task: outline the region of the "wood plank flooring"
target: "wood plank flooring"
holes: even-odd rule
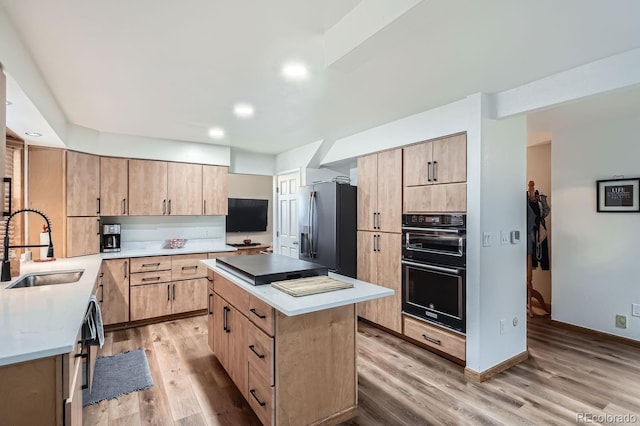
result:
[[[344,426],[385,425],[508,425],[577,424],[581,414],[595,416],[635,416],[628,419],[640,425],[640,349],[622,344],[603,340],[594,336],[558,327],[546,319],[533,318],[528,325],[529,359],[483,383],[472,382],[465,378],[463,368],[429,352],[363,323],[359,324],[358,343],[359,415]],[[146,350],[155,384],[152,388],[87,407],[83,411],[85,425],[260,425],[259,421],[207,346],[206,315],[109,333],[99,355],[108,355],[142,347]],[[604,423],[623,423],[620,418],[608,417]]]

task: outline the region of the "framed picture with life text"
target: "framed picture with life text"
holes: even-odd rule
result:
[[[597,212],[640,212],[640,178],[621,178],[623,179],[597,180]]]

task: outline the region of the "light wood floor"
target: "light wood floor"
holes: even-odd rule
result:
[[[529,322],[529,359],[484,383],[471,382],[464,377],[463,368],[431,353],[363,323],[359,324],[358,344],[359,394],[359,416],[344,425],[455,425],[576,424],[578,413],[622,415],[633,415],[640,425],[640,348],[600,340],[593,336],[557,327],[547,320],[535,318]],[[155,383],[151,389],[86,407],[83,412],[85,425],[132,425],[143,424],[172,425],[259,425],[259,422],[207,346],[206,341],[206,317],[202,316],[109,333],[101,355],[108,355],[141,347],[145,348]]]

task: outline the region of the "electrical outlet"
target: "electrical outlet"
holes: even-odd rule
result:
[[[618,314],[615,318],[615,325],[617,328],[621,328],[626,329],[627,327],[627,316]]]
[[[500,241],[501,245],[509,244],[509,233],[506,231],[501,231],[500,235],[501,239]]]
[[[483,232],[483,236],[482,234],[483,240],[482,239],[484,248],[485,247],[487,247],[491,246],[491,233],[489,232]]]
[[[501,335],[504,334],[505,330],[505,320],[503,319],[500,320],[500,325],[499,330]]]
[[[632,304],[632,316],[640,317],[640,304]]]

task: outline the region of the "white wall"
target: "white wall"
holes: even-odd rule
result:
[[[527,147],[527,181],[534,180],[536,189],[542,194],[546,195],[549,204],[553,209],[553,203],[551,191],[551,142]],[[552,304],[551,291],[551,282],[552,270],[544,271],[539,267],[533,270],[532,281],[534,289],[540,292],[543,297],[546,304]],[[547,231],[547,236],[549,247],[551,250],[552,232],[552,221],[550,215],[545,220]]]
[[[493,120],[487,117],[492,108],[486,95],[472,98],[474,103],[479,103],[480,123],[470,123],[467,141],[468,147],[468,212],[467,239],[468,249],[467,272],[467,368],[476,372],[483,372],[500,363],[526,351],[526,247],[524,238],[517,244],[500,244],[501,232],[519,231],[522,236],[525,228],[526,202],[524,197],[526,153],[526,118],[522,116],[500,120]],[[482,235],[490,233],[490,246],[482,246]],[[505,325],[501,334],[500,326],[501,320]]]
[[[185,162],[203,164],[230,165],[230,148],[227,146],[153,138],[101,132],[85,127],[74,125],[69,125],[68,137],[65,142],[69,149],[106,156]]]
[[[321,140],[278,154],[276,157],[276,174],[280,174],[302,168],[307,166],[322,143],[322,140]]]
[[[640,303],[640,286],[637,281],[640,274],[640,264],[638,260],[640,228],[640,213],[596,213],[596,180],[613,178],[614,174],[629,177],[639,177],[640,144],[637,139],[640,132],[640,115],[584,124],[570,128],[553,129],[552,158],[552,191],[554,195],[554,203],[551,213],[554,225],[552,268],[553,272],[553,319],[604,332],[640,340],[640,318],[631,316],[631,303]],[[621,329],[615,327],[615,314],[627,315],[628,329]]]
[[[256,153],[232,148],[231,153],[230,166],[229,173],[261,175],[275,175],[276,163],[276,156],[274,155]]]

